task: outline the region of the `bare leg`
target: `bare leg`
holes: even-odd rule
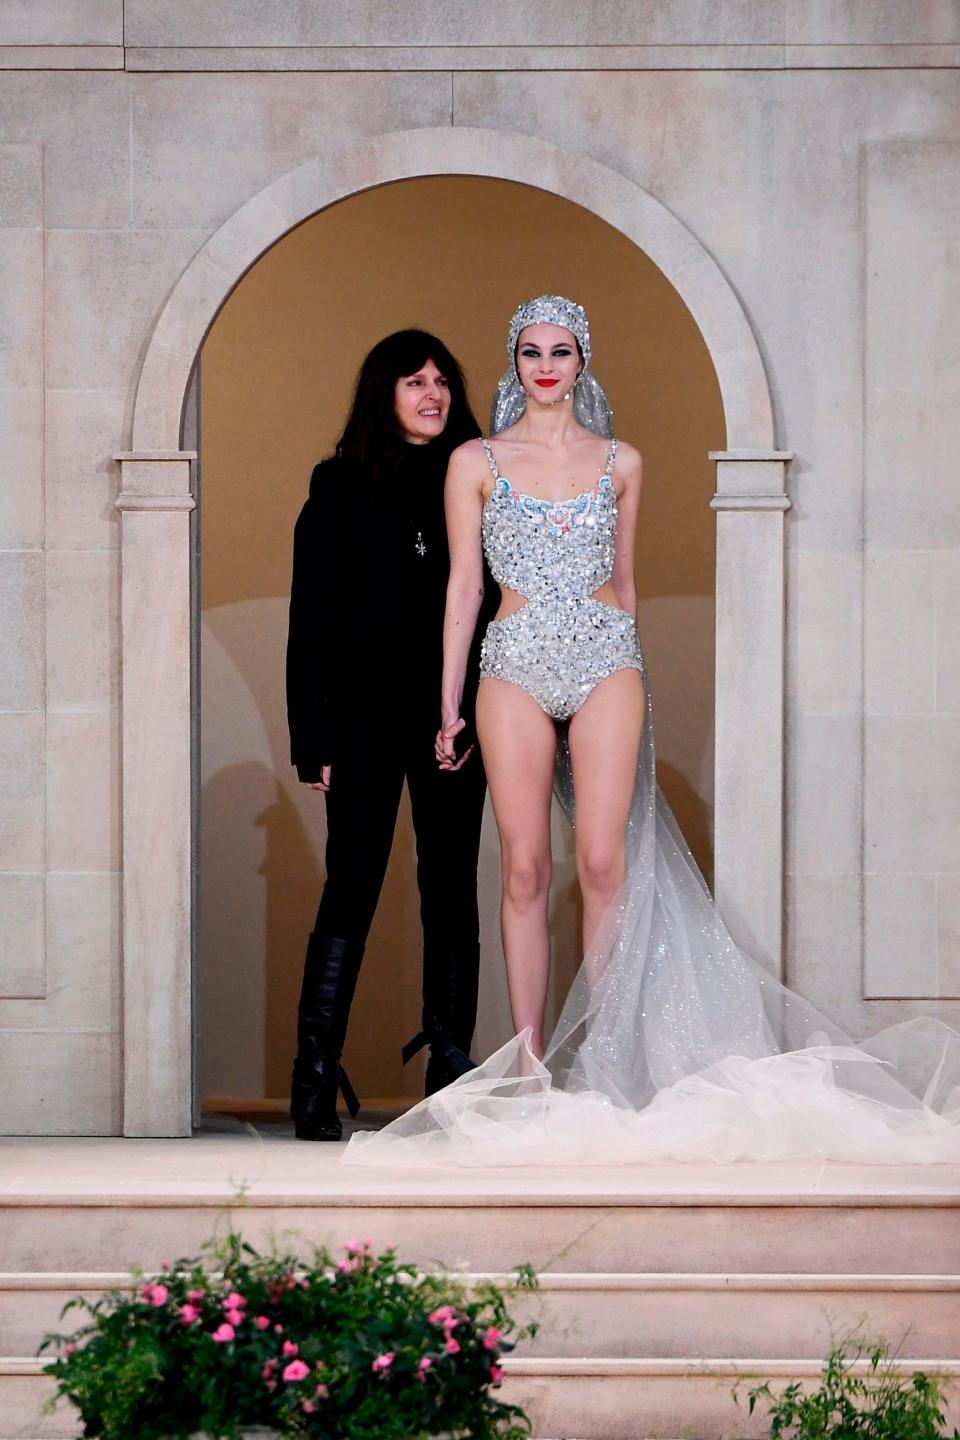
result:
[[[576,803],[576,860],[583,902],[583,945],[586,954],[603,917],[623,885],[625,874],[625,831],[636,775],[644,715],[644,691],[640,673],[625,669],[605,678],[595,689],[570,721],[569,738]]]
[[[532,1031],[532,1047],[538,1058],[543,1056],[543,1033],[549,966],[548,904],[552,867],[550,848],[550,811],[556,748],[556,732],[552,721],[525,690],[506,681],[485,678],[480,685],[477,703],[477,729],[501,843],[502,877],[501,923],[513,1024],[518,1033],[528,1025]]]

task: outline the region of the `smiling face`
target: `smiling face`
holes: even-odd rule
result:
[[[516,356],[516,366],[522,386],[527,395],[542,404],[553,404],[570,394],[583,365],[575,337],[570,331],[560,326],[544,322],[526,327],[519,335]]]
[[[426,444],[441,434],[445,427],[450,409],[450,393],[447,380],[432,359],[428,359],[420,369],[412,375],[400,377],[395,384],[394,407],[397,423],[406,441],[412,444]]]

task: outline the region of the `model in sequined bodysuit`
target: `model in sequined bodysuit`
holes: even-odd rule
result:
[[[656,782],[652,708],[633,622],[632,550],[640,476],[637,452],[597,441],[611,434],[609,409],[588,371],[572,389],[575,370],[591,355],[585,315],[572,302],[546,295],[517,311],[510,333],[511,366],[499,387],[491,428],[496,447],[476,441],[454,452],[446,488],[452,563],[445,624],[444,721],[436,752],[445,766],[458,728],[457,684],[475,613],[480,535],[503,591],[499,617],[488,627],[478,708],[478,727],[503,847],[503,929],[516,1034],[478,1067],[377,1133],[353,1136],[346,1160],[379,1166],[460,1165],[475,1167],[817,1161],[923,1165],[960,1162],[960,1032],[929,1016],[894,1024],[859,1042],[785,986],[731,936]],[[546,1047],[536,1027],[547,969],[545,888],[549,881],[549,793],[555,753],[560,801],[574,825],[585,922],[584,958]],[[598,923],[595,901],[626,850],[623,884]],[[537,402],[536,380],[557,378],[558,410]]]
[[[624,880],[626,824],[644,719],[643,669],[635,622],[633,551],[640,483],[640,457],[632,447],[611,438],[606,400],[589,370],[590,331],[582,308],[560,297],[544,296],[519,308],[510,328],[511,367],[499,388],[492,426],[494,441],[470,442],[453,454],[445,488],[451,565],[444,643],[444,679],[438,760],[446,768],[459,724],[459,685],[474,623],[483,555],[502,591],[501,605],[483,640],[477,726],[501,841],[503,884],[501,916],[513,1021],[517,1031],[530,1027],[534,1052],[541,1053],[549,964],[550,807],[558,739],[569,745],[578,809],[575,842],[583,904],[585,949]]]

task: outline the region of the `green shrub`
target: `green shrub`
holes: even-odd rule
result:
[[[501,1381],[500,1355],[534,1328],[520,1330],[507,1311],[507,1295],[490,1283],[468,1292],[455,1278],[400,1263],[392,1249],[375,1256],[369,1242],[351,1241],[340,1260],[318,1248],[307,1262],[291,1254],[261,1255],[232,1231],[221,1245],[208,1249],[208,1263],[182,1259],[154,1278],[136,1277],[133,1289],[110,1291],[96,1302],[70,1301],[90,1318],[75,1335],[47,1335],[40,1352],[55,1347],[58,1356],[44,1370],[81,1415],[84,1436],[110,1440],[178,1440],[199,1431],[233,1440],[243,1427],[269,1426],[283,1435],[325,1440],[411,1440],[441,1434],[478,1440],[519,1440],[530,1433],[526,1415],[492,1394]],[[535,1287],[532,1271],[522,1270],[514,1288]]]
[[[866,1344],[851,1334],[835,1345],[825,1363],[818,1389],[806,1391],[800,1383],[792,1383],[776,1396],[768,1383],[748,1390],[751,1415],[760,1401],[767,1401],[771,1438],[787,1440],[941,1440],[946,1435],[958,1440],[958,1430],[944,1431],[944,1384],[941,1378],[920,1372],[904,1372],[891,1358],[885,1343]],[[866,1359],[866,1371],[858,1364]]]

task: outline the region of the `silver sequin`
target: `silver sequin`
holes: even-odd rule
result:
[[[612,479],[617,442],[613,440],[604,473],[592,489],[568,500],[550,501],[517,492],[500,473],[489,441],[483,442],[495,485],[484,507],[482,525],[484,552],[496,582],[525,597],[528,603],[511,615],[489,623],[481,648],[480,677],[508,680],[529,691],[549,716],[561,721],[572,716],[599,682],[616,671],[628,668],[642,670],[636,624],[626,612],[591,597],[613,574],[618,505]]]

